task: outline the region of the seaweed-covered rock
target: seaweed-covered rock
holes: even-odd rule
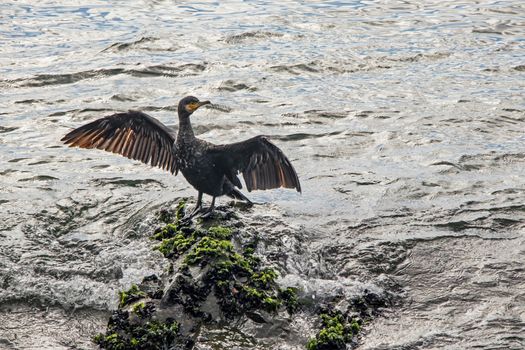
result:
[[[158,250],[168,261],[169,267],[160,278],[154,275],[145,277],[141,283],[121,292],[119,307],[109,319],[106,333],[97,336],[94,341],[103,349],[192,349],[196,340],[201,343],[211,342],[212,348],[229,348],[228,343],[221,343],[230,336],[236,338],[250,349],[259,344],[270,344],[278,339],[294,338],[300,334],[293,332],[294,319],[301,313],[302,320],[313,325],[311,320],[320,319],[316,323],[320,328],[309,341],[304,335],[299,335],[308,350],[343,349],[354,342],[364,320],[373,317],[378,309],[386,305],[383,296],[367,290],[354,298],[338,295],[320,300],[315,297],[318,287],[309,288],[309,294],[302,290],[301,283],[286,284],[278,271],[283,271],[283,265],[278,269],[266,262],[266,256],[257,255],[259,233],[248,230],[231,212],[222,212],[208,220],[197,223],[181,220],[186,207],[182,201],[174,212],[162,211],[159,219],[166,221],[173,220],[154,231],[151,237],[155,243],[153,249]],[[264,348],[273,348],[269,345],[260,345]]]
[[[269,267],[262,267],[259,259],[254,256],[253,248],[236,248],[232,240],[233,233],[231,228],[220,226],[213,226],[204,230],[200,229],[188,234],[196,240],[193,246],[188,250],[183,259],[180,268],[181,272],[175,276],[165,294],[164,303],[180,304],[184,306],[186,311],[215,321],[241,315],[246,312],[261,309],[271,312],[277,312],[284,304],[291,312],[296,307],[290,307],[294,299],[294,289],[287,289],[284,294],[275,281],[278,275],[276,271]],[[210,294],[214,294],[214,298],[220,309],[220,315],[216,312],[207,313],[199,307],[204,301],[208,300],[206,309],[210,309]],[[198,314],[203,311],[206,315]]]
[[[345,349],[357,343],[357,336],[361,329],[365,321],[370,321],[376,316],[380,314],[381,310],[390,304],[392,296],[387,293],[380,294],[366,288],[361,290],[359,295],[349,299],[334,300],[333,302],[326,305],[319,305],[318,309],[320,321],[320,328],[316,335],[309,340],[307,344],[307,350],[332,350]]]
[[[136,285],[132,285],[129,290],[119,292],[119,298],[120,302],[118,306],[123,307],[134,301],[135,301],[147,296],[147,294],[139,289]]]
[[[322,326],[317,335],[308,342],[307,347],[308,350],[342,350],[346,349],[346,344],[352,342],[354,336],[358,333],[361,328],[362,321],[359,319],[348,318],[339,312],[334,312],[330,313],[324,313],[320,315],[322,322]]]
[[[193,339],[201,324],[210,324],[244,317],[262,323],[272,323],[272,316],[284,309],[291,313],[297,310],[299,304],[295,288],[281,288],[276,282],[278,272],[269,266],[263,266],[260,259],[255,255],[255,239],[247,245],[234,240],[235,232],[234,225],[217,225],[218,219],[197,225],[181,220],[184,212],[184,204],[179,204],[175,213],[161,211],[161,220],[173,218],[174,222],[168,223],[154,232],[152,239],[161,242],[154,247],[168,259],[172,267],[160,279],[156,276],[148,276],[138,285],[132,285],[129,289],[119,293],[120,299],[119,308],[110,319],[106,333],[96,336],[95,341],[101,348],[112,349],[165,349],[192,347]],[[228,219],[233,215],[223,215],[219,222],[229,224]]]
[[[125,350],[129,349],[146,350],[181,349],[187,349],[192,347],[193,343],[191,339],[182,337],[179,332],[179,325],[176,321],[168,319],[164,321],[159,321],[151,320],[141,324],[134,324],[129,321],[129,315],[125,312],[117,312],[111,317],[106,334],[100,334],[94,337],[94,342],[102,348],[113,350]]]

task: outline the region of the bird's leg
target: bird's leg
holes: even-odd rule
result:
[[[215,200],[217,198],[214,196],[213,195],[212,200],[210,207],[203,213],[198,217],[203,218],[208,218],[212,213],[214,209],[215,204]]]
[[[190,220],[201,211],[202,207],[202,202],[203,192],[199,191],[198,193],[197,202],[195,207],[190,214],[189,214],[182,219],[184,221],[188,221]]]
[[[199,191],[198,194],[197,202],[195,207],[191,214],[192,215],[200,210],[202,206],[202,202],[203,192]]]
[[[214,195],[212,198],[212,201],[210,206],[208,210],[206,211],[208,212],[212,212],[214,208],[215,204],[215,200],[216,198]]]

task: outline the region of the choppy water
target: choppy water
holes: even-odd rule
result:
[[[525,5],[520,1],[424,1],[424,5],[402,1],[265,2],[79,1],[25,3],[7,0],[0,4],[0,344],[0,348],[91,348],[90,337],[105,327],[109,310],[115,307],[117,291],[164,267],[147,238],[152,212],[194,192],[183,179],[104,152],[63,148],[58,139],[71,128],[117,110],[140,109],[175,127],[175,108],[179,98],[190,93],[222,107],[198,111],[192,118],[199,136],[219,144],[259,134],[269,134],[292,160],[301,178],[304,195],[282,190],[251,193],[250,198],[266,204],[256,206],[246,219],[261,227],[285,254],[268,254],[288,276],[306,285],[342,289],[358,285],[375,286],[399,295],[400,305],[370,324],[360,340],[360,349],[522,349],[525,345]],[[313,332],[304,328],[304,340]]]

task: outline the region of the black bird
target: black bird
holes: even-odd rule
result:
[[[270,189],[282,187],[293,188],[301,192],[299,179],[291,163],[281,150],[264,136],[257,136],[244,141],[230,144],[216,145],[195,137],[190,121],[190,115],[203,105],[210,104],[210,101],[200,101],[192,96],[187,96],[178,103],[179,130],[176,138],[174,131],[156,119],[139,111],[132,111],[110,115],[99,119],[75,129],[64,136],[61,141],[73,147],[95,148],[119,154],[167,170],[176,175],[180,170],[186,179],[198,192],[197,205],[189,217],[193,217],[202,210],[202,197],[204,192],[212,197],[211,207],[202,215],[207,215],[213,211],[216,197],[224,195],[252,203],[236,188],[243,188],[237,174],[242,173],[248,191]]]

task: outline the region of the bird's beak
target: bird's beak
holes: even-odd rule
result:
[[[197,108],[198,108],[204,105],[211,104],[211,102],[207,100],[208,101],[199,101],[197,104]]]
[[[192,113],[198,109],[199,107],[212,103],[209,101],[200,101],[198,102],[193,102],[188,104],[185,108],[186,108],[188,112]]]

